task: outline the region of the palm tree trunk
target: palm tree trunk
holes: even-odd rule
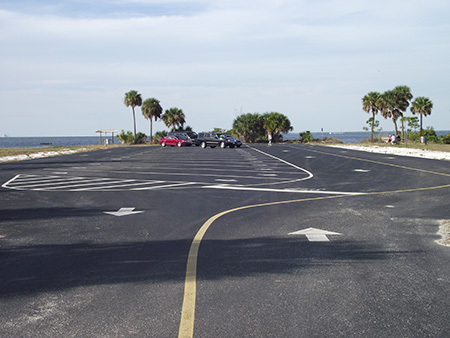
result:
[[[373,117],[372,115],[371,131],[371,143],[375,142],[374,141],[373,137],[374,133],[374,129],[375,117],[375,113],[372,109],[372,113]]]
[[[424,114],[420,113],[420,140],[421,142],[422,132],[422,115]]]
[[[399,134],[398,133],[397,122],[396,124],[397,120],[395,119],[393,119],[395,130],[395,136]]]
[[[152,144],[152,117],[150,117],[149,121],[150,119],[150,144]]]
[[[136,120],[135,115],[134,104],[132,107],[133,114],[134,130],[134,143],[136,143]]]

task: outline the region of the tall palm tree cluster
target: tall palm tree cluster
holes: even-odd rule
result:
[[[385,119],[390,118],[393,120],[396,136],[398,133],[397,120],[403,116],[410,104],[413,97],[408,86],[398,86],[391,90],[388,90],[381,94],[378,92],[372,91],[365,95],[362,99],[363,110],[373,116],[368,121],[371,127],[371,142],[373,142],[374,127],[376,123],[376,114],[380,113]],[[412,102],[411,113],[420,115],[420,136],[422,136],[422,116],[430,115],[433,105],[432,101],[426,97],[418,97]],[[402,126],[402,135],[404,131],[403,124]]]
[[[286,133],[293,130],[290,120],[283,114],[275,112],[261,114],[257,113],[251,114],[253,113],[242,114],[235,119],[233,123],[232,133],[234,134],[246,142],[255,142],[259,139],[263,139],[267,135],[271,135],[274,141],[278,140],[280,137],[280,133]]]
[[[135,89],[125,93],[124,103],[127,107],[131,106],[133,114],[134,132],[134,139],[136,143],[136,127],[135,106],[141,106],[141,110],[144,118],[150,120],[150,143],[152,143],[152,134],[153,136],[152,125],[153,119],[156,121],[161,118],[167,127],[172,127],[173,131],[178,127],[183,127],[186,122],[185,119],[185,115],[181,109],[175,107],[167,110],[163,114],[163,109],[160,104],[160,101],[155,98],[150,98],[143,101],[141,94]]]

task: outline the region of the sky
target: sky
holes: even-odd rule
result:
[[[370,116],[362,110],[361,98],[371,91],[385,92],[399,85],[408,85],[414,97],[425,96],[433,101],[433,112],[424,119],[424,126],[432,126],[437,130],[450,130],[450,0],[382,0],[374,1],[352,0],[53,0],[0,0],[0,135],[17,136],[92,136],[99,129],[133,130],[132,109],[123,104],[126,91],[137,90],[144,99],[157,98],[164,110],[176,107],[184,111],[187,124],[197,131],[207,131],[216,128],[230,129],[236,116],[246,113],[280,112],[288,117],[296,134],[305,131],[361,131]],[[149,122],[136,107],[137,130],[149,135]],[[377,116],[384,131],[393,131],[393,122]],[[153,122],[153,131],[168,130],[161,121]],[[406,116],[412,116],[409,108]]]

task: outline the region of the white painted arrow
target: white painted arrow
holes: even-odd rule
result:
[[[340,233],[332,232],[330,231],[313,228],[309,228],[305,229],[294,232],[289,233],[289,235],[305,235],[310,242],[328,242],[329,240],[327,236],[328,235],[343,235]]]
[[[134,211],[135,208],[134,207],[132,208],[121,208],[117,211],[113,212],[108,212],[104,211],[104,213],[116,216],[124,216],[134,214],[142,213],[145,211]]]

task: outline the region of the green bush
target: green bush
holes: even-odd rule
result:
[[[433,127],[426,127],[428,128],[422,130],[422,136],[426,136],[427,142],[431,142],[438,143],[441,141],[440,137],[437,135]],[[420,133],[421,132],[418,131],[414,132],[409,132],[407,137],[409,138],[407,139],[415,142],[420,143]]]
[[[123,129],[120,134],[117,135],[117,139],[121,142],[127,144],[141,144],[146,142],[147,137],[144,133],[138,132],[136,136],[136,142],[135,142],[133,133],[130,131],[125,132]]]
[[[313,140],[313,136],[311,132],[310,131],[306,131],[299,134],[300,136],[300,141],[301,143],[305,143],[312,142]]]
[[[450,134],[446,134],[448,135],[443,136],[441,140],[442,142],[442,143],[446,144],[450,144]]]

